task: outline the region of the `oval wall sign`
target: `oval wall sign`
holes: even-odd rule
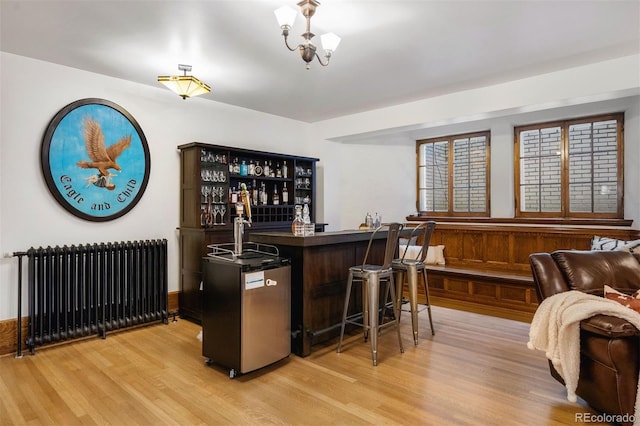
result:
[[[150,169],[150,157],[146,138],[136,120],[125,110],[113,102],[101,99],[89,98],[76,101],[66,106],[56,114],[47,127],[41,147],[41,167],[49,190],[62,206],[77,217],[92,221],[108,221],[122,216],[131,210],[141,198],[147,186]]]

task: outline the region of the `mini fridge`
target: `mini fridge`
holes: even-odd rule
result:
[[[238,256],[229,254],[204,258],[203,275],[202,352],[208,365],[215,364],[229,369],[229,376],[233,378],[238,374],[243,374],[266,366],[289,356],[291,351],[291,334],[290,330],[291,294],[290,278],[291,268],[287,259],[256,252],[251,252]]]

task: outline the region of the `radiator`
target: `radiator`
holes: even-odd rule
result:
[[[33,355],[36,346],[94,335],[105,338],[107,331],[115,330],[158,321],[168,322],[167,293],[167,240],[148,240],[43,248],[31,248],[26,253],[28,261],[28,294],[29,324],[26,344]]]

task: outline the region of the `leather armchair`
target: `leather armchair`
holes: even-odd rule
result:
[[[597,315],[581,322],[580,329],[581,362],[579,379],[576,393],[597,411],[617,415],[633,415],[638,384],[640,345],[640,331],[626,321],[619,318],[602,315]],[[625,293],[632,293],[640,288],[640,255],[622,251],[577,251],[561,250],[550,253],[538,253],[530,255],[530,264],[539,301],[557,293],[572,290],[577,290],[597,295],[603,296],[605,284]],[[549,362],[552,376],[564,384],[562,379]]]

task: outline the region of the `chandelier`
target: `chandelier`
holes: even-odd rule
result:
[[[178,67],[179,71],[184,71],[184,75],[170,76],[158,76],[157,80],[184,99],[208,93],[211,91],[210,86],[191,75],[186,75],[187,71],[191,71],[192,67],[191,65],[185,65],[179,64]]]
[[[302,58],[306,63],[306,69],[310,69],[310,63],[316,57],[322,66],[328,66],[332,54],[336,49],[341,39],[333,33],[328,33],[321,36],[321,43],[325,51],[324,55],[325,63],[316,52],[316,47],[310,40],[315,36],[310,30],[310,21],[320,3],[315,0],[303,0],[296,3],[300,8],[301,12],[306,19],[306,32],[302,33],[303,42],[297,46],[292,48],[288,42],[288,35],[296,16],[297,12],[288,6],[284,6],[278,9],[274,12],[281,28],[286,47],[291,51],[299,49]]]

